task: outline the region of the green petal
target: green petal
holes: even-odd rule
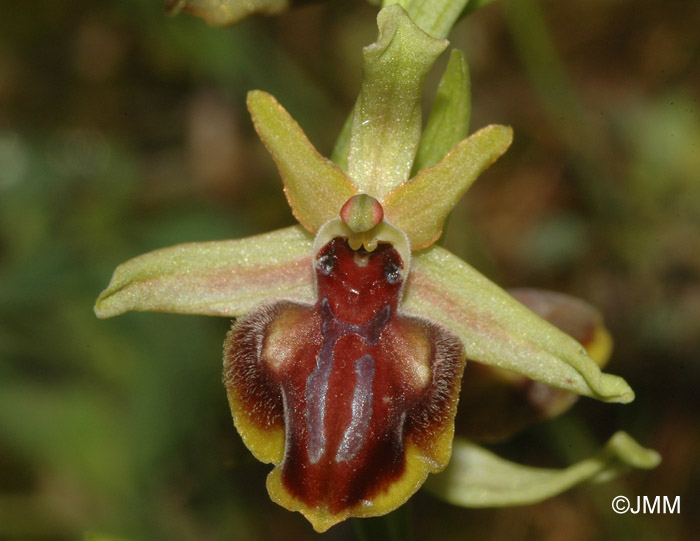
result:
[[[440,237],[445,220],[452,209],[475,179],[507,149],[512,140],[512,128],[494,125],[483,128],[460,143],[436,166],[421,170],[415,177],[401,185],[390,193],[382,203],[387,220],[406,233],[411,241],[412,250],[421,249],[431,245]]]
[[[274,159],[284,183],[284,190],[295,217],[308,231],[315,233],[325,222],[337,217],[342,206],[348,199],[357,193],[357,188],[341,169],[329,160],[319,154],[306,137],[302,130],[285,109],[271,95],[261,91],[251,91],[248,95],[247,105],[259,136]]]
[[[289,8],[289,0],[166,0],[166,10],[171,16],[184,11],[203,18],[209,24],[213,26],[224,26],[231,25],[254,13],[269,15],[280,14]]]
[[[469,507],[488,507],[532,504],[556,495],[582,482],[602,482],[607,481],[632,467],[646,469],[654,468],[660,463],[660,457],[657,452],[642,447],[624,432],[617,432],[599,453],[565,469],[559,470],[524,466],[505,460],[478,446],[465,440],[455,440],[452,459],[445,471],[429,479],[425,486],[430,492],[452,504]]]
[[[268,299],[287,299],[310,303],[315,296],[312,263],[313,238],[298,225],[273,232],[240,240],[183,244],[151,252],[127,261],[117,268],[108,287],[97,300],[95,311],[99,318],[112,317],[130,310],[167,312],[237,317]]]
[[[422,253],[414,255],[403,305],[404,310],[445,325],[462,338],[468,359],[509,370],[549,385],[610,402],[631,402],[635,394],[622,378],[603,373],[578,342],[535,314],[450,252],[436,245]]]
[[[350,139],[353,116],[352,111],[346,119],[342,127],[337,139],[330,159],[344,171],[347,171],[348,167],[348,156]]]
[[[400,6],[394,5],[380,11],[377,19],[380,32],[379,40],[363,49],[363,80],[359,96],[354,108],[348,157],[348,173],[360,190],[369,194],[381,201],[386,193],[406,180],[409,176],[420,139],[421,127],[421,98],[423,83],[428,72],[437,57],[447,46],[448,42],[430,37],[417,27]]]
[[[470,79],[468,66],[463,54],[458,50],[453,50],[444,74],[440,82],[429,119],[422,134],[413,169],[415,173],[422,169],[436,165],[454,146],[467,137],[471,110],[470,93]]]

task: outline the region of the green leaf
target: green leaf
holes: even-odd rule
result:
[[[447,66],[439,85],[430,116],[422,134],[413,169],[415,174],[422,169],[436,165],[454,146],[467,137],[471,110],[470,93],[470,79],[468,66],[463,54],[458,50],[453,50]]]
[[[448,42],[430,37],[416,26],[400,6],[394,5],[382,10],[377,17],[381,38],[363,49],[363,79],[359,96],[354,108],[348,156],[348,173],[359,189],[381,201],[388,192],[406,180],[410,173],[420,139],[421,127],[421,99],[423,83],[428,72],[436,59],[447,46]]]
[[[302,130],[289,114],[271,95],[261,91],[250,91],[247,102],[257,132],[276,163],[284,184],[284,190],[295,217],[308,231],[315,233],[325,222],[337,217],[342,206],[348,199],[357,193],[357,188],[339,167],[326,158],[320,155],[306,137]]]
[[[512,128],[494,125],[486,127],[475,133],[451,150],[440,163],[433,167],[421,170],[417,175],[391,192],[382,203],[387,220],[407,234],[413,250],[421,249],[431,245],[440,237],[444,223],[449,213],[475,179],[507,149],[512,140]]]
[[[97,489],[126,498],[133,497],[137,492],[134,482],[134,465],[128,452],[128,439],[120,431],[130,420],[123,405],[97,385],[63,384],[52,387],[27,380],[4,378],[0,385],[0,434],[10,447],[46,472],[54,472],[72,479],[77,484],[93,490]]]
[[[534,313],[450,252],[437,245],[421,253],[414,254],[403,306],[405,311],[435,321],[452,330],[462,339],[468,359],[509,370],[546,384],[609,402],[631,402],[634,397],[633,391],[621,377],[603,373],[578,342]]]
[[[576,485],[587,481],[604,482],[631,468],[653,469],[661,462],[658,452],[642,447],[624,432],[617,432],[596,455],[562,470],[538,468],[521,465],[502,459],[490,452],[466,440],[455,440],[451,461],[444,472],[430,478],[425,486],[431,493],[453,504],[468,507],[491,507],[533,504],[556,495]]]
[[[210,26],[227,26],[236,23],[254,13],[273,15],[281,13],[287,10],[289,6],[289,0],[166,0],[166,10],[169,15],[177,15],[181,10],[203,18]]]
[[[99,318],[112,317],[130,310],[166,312],[238,317],[266,300],[281,298],[311,303],[315,295],[312,262],[313,237],[298,225],[282,230],[238,240],[182,244],[141,255],[120,265],[115,271],[110,284],[97,300],[95,311]]]

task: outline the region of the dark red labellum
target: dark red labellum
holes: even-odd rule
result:
[[[406,455],[408,446],[415,446],[426,458],[425,472],[442,468],[436,447],[443,445],[441,436],[452,427],[463,362],[462,345],[451,333],[425,320],[402,315],[398,311],[405,275],[404,262],[391,244],[381,242],[373,252],[353,251],[344,238],[335,238],[322,248],[315,259],[318,300],[314,306],[282,301],[256,310],[235,324],[225,344],[225,380],[231,402],[237,427],[253,452],[263,431],[284,428],[284,451],[281,463],[281,482],[285,495],[275,495],[278,501],[300,502],[306,515],[315,512],[336,515],[353,508],[372,506],[372,501],[400,481],[407,467]],[[416,490],[416,486],[407,486],[401,503]],[[252,425],[256,436],[244,434]]]

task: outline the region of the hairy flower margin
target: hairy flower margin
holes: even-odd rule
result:
[[[421,130],[421,94],[425,76],[449,43],[423,32],[397,4],[378,13],[379,40],[363,50],[363,81],[358,100],[329,161],[316,151],[297,124],[273,97],[259,90],[249,93],[248,106],[257,132],[277,164],[292,211],[300,225],[241,240],[184,244],[145,254],[120,265],[95,306],[97,317],[106,318],[131,310],[213,315],[237,318],[224,346],[225,380],[234,422],[245,444],[258,459],[276,466],[267,479],[271,499],[291,510],[301,511],[319,532],[347,518],[382,515],[403,504],[434,473],[427,486],[435,494],[455,504],[476,507],[524,504],[542,500],[585,480],[602,481],[629,467],[654,468],[660,456],[641,447],[623,432],[615,434],[599,454],[561,472],[508,463],[465,439],[454,440],[454,420],[465,357],[486,367],[464,386],[471,414],[491,425],[491,435],[507,435],[537,417],[522,414],[529,398],[514,390],[528,388],[548,397],[539,416],[547,418],[566,409],[578,394],[609,402],[630,402],[635,395],[623,379],[599,371],[609,352],[609,340],[596,313],[579,301],[535,291],[506,292],[436,243],[448,214],[476,177],[506,150],[513,136],[509,127],[489,126],[466,138],[470,110],[468,66],[459,51],[452,52],[425,130]],[[486,407],[498,386],[511,399],[514,415]],[[561,309],[572,315],[558,320]]]

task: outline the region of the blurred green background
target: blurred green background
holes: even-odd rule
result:
[[[256,462],[243,446],[232,425],[221,380],[221,345],[230,321],[215,318],[133,313],[111,320],[97,321],[91,306],[118,263],[145,251],[182,242],[240,237],[293,224],[274,165],[255,136],[243,104],[247,90],[258,87],[274,94],[301,124],[318,148],[327,155],[360,86],[360,47],[374,41],[376,8],[356,0],[314,4],[273,19],[252,18],[229,30],[213,29],[193,17],[166,18],[160,0],[47,0],[36,2],[4,2],[0,19],[0,539],[78,539],[88,530],[126,539],[356,539],[351,521],[319,536],[304,519],[269,502],[263,483],[269,467]],[[474,129],[493,122],[515,127],[513,148],[475,184],[452,217],[446,245],[504,287],[529,286],[560,290],[583,298],[601,308],[617,345],[608,371],[624,376],[638,394],[632,405],[605,405],[583,398],[571,412],[494,448],[506,457],[558,468],[589,455],[618,428],[663,453],[664,463],[653,472],[634,472],[609,485],[585,486],[538,505],[500,510],[459,510],[420,492],[407,504],[414,539],[692,539],[700,528],[700,331],[700,8],[697,0],[605,2],[515,0],[482,8],[458,24],[450,38],[465,51],[472,70]],[[681,497],[681,515],[615,515],[609,506],[616,494]],[[430,95],[445,59],[428,82]]]

